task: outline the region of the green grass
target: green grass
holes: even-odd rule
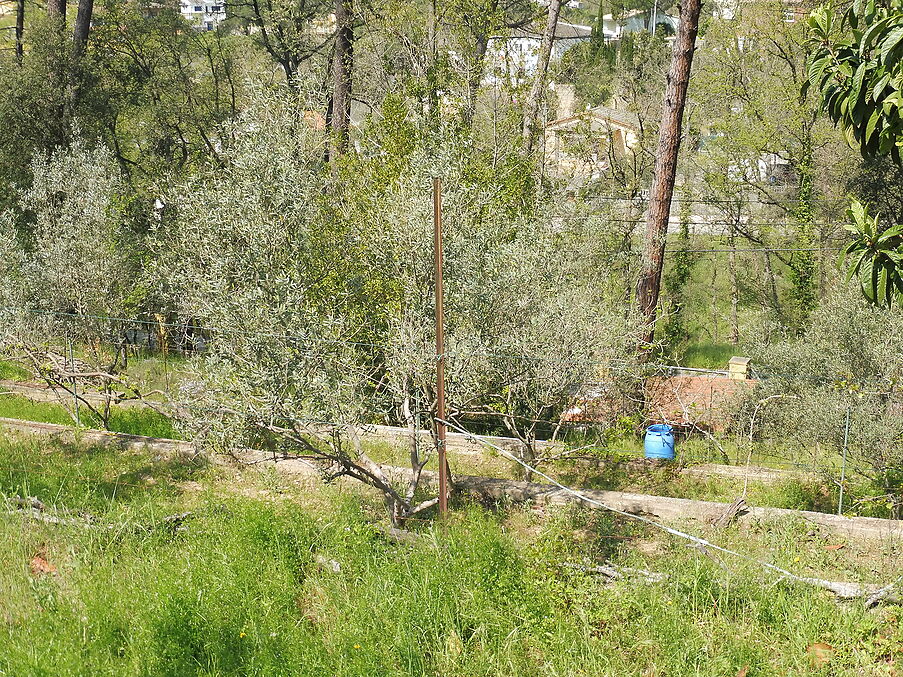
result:
[[[62,406],[53,403],[37,402],[20,395],[5,395],[0,395],[0,417],[64,425],[73,425],[73,419]]]
[[[176,390],[182,378],[189,361],[187,357],[177,354],[171,354],[164,356],[157,352],[141,351],[138,355],[130,358],[126,373],[131,381],[137,384],[143,391],[160,390],[164,392],[172,392]]]
[[[624,491],[698,500],[731,502],[741,493],[744,484],[741,480],[693,477],[680,474],[681,464],[725,461],[710,443],[704,440],[690,440],[680,444],[680,464],[652,468],[641,461],[642,440],[626,437],[616,441],[610,451],[598,452],[595,460],[559,462],[544,468],[566,485],[595,489]],[[752,482],[748,488],[747,501],[752,505],[826,512],[835,512],[837,504],[837,489],[835,485],[813,478],[800,477],[775,485]],[[170,419],[149,409],[137,407],[114,407],[110,419],[110,431],[160,438],[182,439]],[[0,395],[0,417],[73,426],[72,418],[63,406],[55,403],[36,402],[19,395]],[[519,477],[516,464],[488,450],[482,458],[451,454],[450,463],[454,473],[511,478]],[[407,463],[407,450],[384,443],[367,443],[366,452],[379,462],[403,465]],[[868,516],[889,517],[889,509],[884,503],[869,503]],[[861,493],[867,493],[867,488],[851,482],[847,490],[847,506]],[[98,420],[82,409],[82,426],[101,428]],[[755,453],[751,461],[757,465],[768,465],[769,458]],[[434,458],[428,469],[437,470]],[[728,444],[728,452],[733,455],[736,449]]]
[[[708,343],[699,341],[689,343],[681,349],[677,361],[682,366],[697,368],[718,369],[727,369],[730,358],[741,353],[741,348],[729,343]]]
[[[95,447],[42,440],[9,437],[0,432],[0,495],[37,496],[48,505],[102,515],[111,511],[118,514],[135,501],[154,506],[169,505],[177,493],[175,483],[195,478],[206,472],[205,464],[198,462],[191,463],[168,460],[155,460],[152,453],[125,453],[113,447]]]
[[[748,667],[747,675],[891,675],[887,659],[903,649],[900,608],[871,612],[856,604],[839,607],[828,594],[763,576],[761,570],[734,561],[728,570],[665,536],[597,512],[567,510],[541,520],[528,510],[502,508],[493,512],[459,503],[444,527],[419,523],[420,540],[412,546],[387,541],[377,527],[382,515],[376,500],[327,488],[319,505],[303,504],[311,492],[257,480],[102,451],[0,441],[0,488],[6,495],[26,489],[51,505],[91,512],[99,528],[89,529],[34,523],[15,515],[0,516],[0,675],[390,675],[668,675],[733,676]],[[746,533],[730,529],[717,534],[720,541],[800,571],[825,572],[837,578],[888,576],[894,561],[886,554],[860,552],[852,544],[843,551],[824,551],[824,538],[810,536],[807,524],[779,523]],[[598,576],[562,567],[565,562],[595,563],[610,560],[668,574],[666,582],[652,585],[629,580],[606,585]],[[805,649],[817,641],[834,648],[829,665],[814,669]],[[167,528],[160,517],[181,510],[193,511],[182,532]],[[28,563],[38,553],[58,569],[55,575],[32,575]],[[111,490],[111,482],[124,476],[141,488]],[[200,482],[200,491],[180,492],[187,478]],[[319,557],[337,561],[340,572],[316,564]]]
[[[0,360],[0,380],[24,381],[31,379],[31,374],[26,370],[13,361],[4,360]]]
[[[115,432],[173,439],[180,439],[178,432],[174,427],[172,421],[162,414],[143,407],[114,407],[111,412],[109,429]],[[65,408],[59,404],[48,402],[37,402],[20,395],[0,395],[0,417],[64,425],[73,425],[73,419]],[[80,419],[83,426],[91,428],[101,428],[100,420],[82,407],[80,414]]]

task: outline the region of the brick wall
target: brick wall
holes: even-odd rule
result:
[[[701,375],[687,376],[680,375],[653,379],[647,381],[647,416],[652,420],[679,426],[689,426],[694,425],[715,430],[723,430],[729,425],[734,404],[747,390],[755,386],[756,380],[737,380],[718,375]]]

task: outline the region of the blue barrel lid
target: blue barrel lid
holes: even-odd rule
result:
[[[647,432],[659,434],[664,434],[671,433],[673,430],[672,426],[665,424],[655,424],[647,427]]]

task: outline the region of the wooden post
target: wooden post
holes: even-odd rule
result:
[[[842,512],[844,497],[845,480],[848,446],[848,442],[850,426],[851,406],[852,405],[848,404],[846,415],[844,433],[842,462],[838,508],[837,512],[838,516],[842,516]]]
[[[434,230],[434,255],[435,269],[434,273],[436,352],[437,367],[436,372],[437,418],[436,424],[439,468],[439,514],[445,514],[448,509],[448,473],[446,453],[446,441],[445,376],[444,312],[442,223],[441,202],[441,179],[434,176],[433,183]]]

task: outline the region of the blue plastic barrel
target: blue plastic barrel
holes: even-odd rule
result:
[[[656,424],[648,427],[644,439],[644,450],[646,459],[664,459],[673,460],[675,455],[674,446],[675,442],[671,426],[666,424]]]

